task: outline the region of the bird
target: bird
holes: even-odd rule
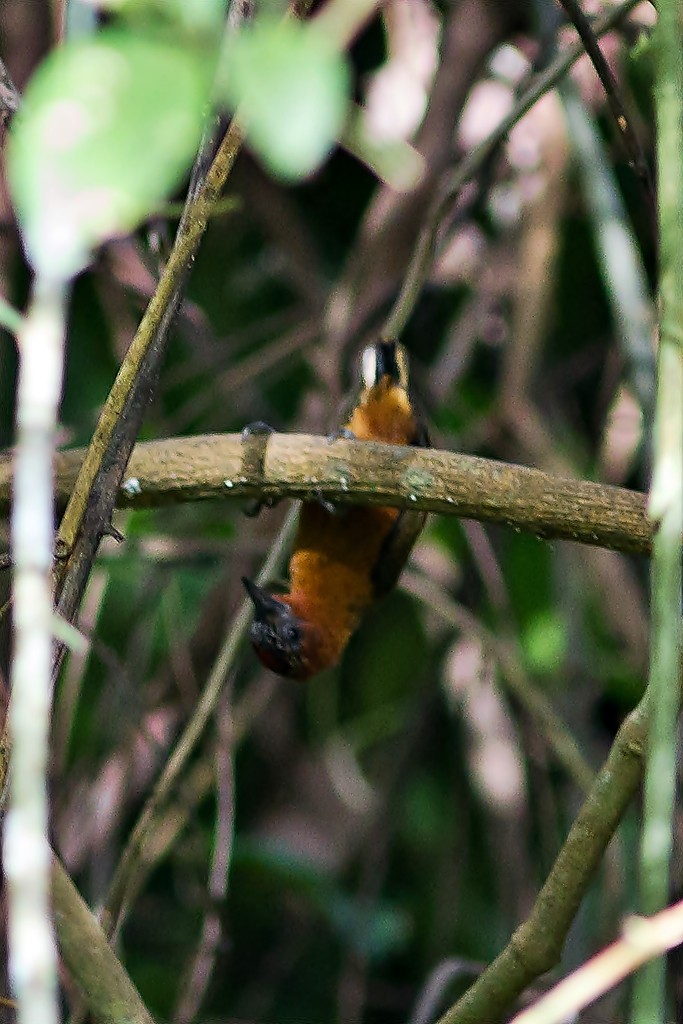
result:
[[[380,506],[348,505],[336,510],[319,500],[306,500],[302,505],[289,566],[289,590],[283,594],[271,593],[244,576],[241,580],[255,609],[249,632],[250,641],[262,665],[280,676],[304,681],[337,664],[366,611],[395,585],[426,520],[425,512]],[[397,445],[429,446],[429,436],[410,389],[407,350],[396,340],[380,340],[364,348],[361,359],[360,387],[338,435]]]

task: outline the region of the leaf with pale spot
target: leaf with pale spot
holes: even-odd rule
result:
[[[228,49],[220,92],[227,103],[239,112],[250,145],[272,173],[287,180],[304,177],[317,169],[329,153],[341,134],[348,113],[349,75],[345,59],[314,24],[302,24],[294,20],[276,20],[270,17],[264,17],[240,33]]]
[[[129,232],[147,216],[179,185],[199,142],[211,80],[210,63],[191,50],[159,39],[137,36],[118,30],[107,30],[93,40],[65,46],[47,57],[29,83],[20,112],[14,120],[8,146],[8,177],[28,257],[38,273],[66,281],[86,265],[94,247],[113,236]]]

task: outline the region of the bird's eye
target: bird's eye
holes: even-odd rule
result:
[[[282,638],[285,643],[293,645],[298,644],[300,639],[300,632],[297,626],[288,624],[282,628]]]

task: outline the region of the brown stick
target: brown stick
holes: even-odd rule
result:
[[[53,857],[52,870],[52,893],[56,925],[63,957],[80,989],[95,1020],[101,1024],[153,1024],[152,1019],[135,987],[109,945],[98,922],[76,889],[69,876],[57,859]]]
[[[446,451],[407,448],[341,439],[331,444],[322,437],[303,435],[252,436],[245,441],[233,434],[162,440],[135,445],[117,502],[120,507],[151,507],[217,497],[262,498],[270,499],[324,496],[332,501],[366,503],[412,508],[503,524],[549,539],[563,539],[647,556],[650,551],[653,528],[646,515],[644,494],[591,482],[559,478],[533,469]],[[65,502],[74,484],[84,451],[59,452],[56,465],[58,502]],[[0,513],[7,513],[10,499],[11,460],[7,456],[0,460]]]

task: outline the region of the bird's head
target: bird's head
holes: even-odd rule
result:
[[[264,666],[275,673],[284,677],[300,680],[307,680],[324,666],[317,663],[317,648],[315,627],[297,615],[287,601],[271,594],[246,577],[242,577],[242,582],[254,606],[254,618],[249,631],[249,638],[258,657]]]

